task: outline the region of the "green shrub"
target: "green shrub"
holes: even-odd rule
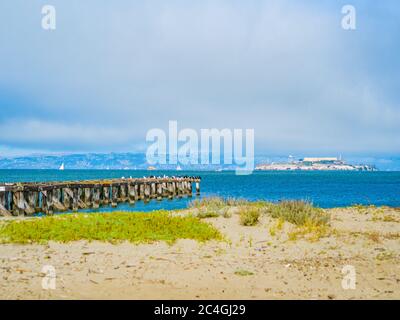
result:
[[[235,275],[242,276],[249,276],[254,275],[254,273],[250,271],[242,269],[237,270],[235,271]]]
[[[209,218],[213,218],[221,216],[216,212],[214,211],[203,210],[205,211],[200,211],[197,215],[198,218],[202,219]]]
[[[156,211],[151,213],[119,212],[83,214],[67,214],[37,218],[26,220],[8,222],[3,228],[0,233],[0,243],[45,243],[49,241],[67,242],[85,239],[90,241],[95,240],[112,242],[116,242],[126,240],[135,243],[144,243],[156,241],[164,241],[172,243],[178,239],[194,239],[202,242],[213,239],[222,239],[221,235],[217,229],[195,217],[189,216],[175,216],[165,211]]]

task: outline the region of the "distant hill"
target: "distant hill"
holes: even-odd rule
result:
[[[143,169],[147,167],[145,154],[125,153],[95,154],[92,153],[88,154],[53,155],[42,155],[7,158],[0,158],[0,169],[58,169],[63,162],[66,169]]]
[[[146,170],[149,166],[144,153],[110,153],[106,154],[94,153],[86,154],[52,155],[41,155],[17,157],[0,158],[0,169],[58,169],[63,162],[66,169],[79,169],[118,170],[122,169],[137,170]],[[234,170],[236,166],[230,165],[184,165],[180,164],[183,170],[215,170],[221,168]],[[154,165],[155,169],[174,170],[178,166],[176,165]]]
[[[66,169],[97,169],[102,170],[106,169],[115,170],[119,169],[142,170],[147,169],[149,165],[146,160],[146,155],[143,153],[89,153],[85,154],[49,155],[37,155],[14,157],[0,157],[0,169],[58,169],[63,162]],[[400,171],[400,157],[354,157],[346,157],[346,162],[350,164],[357,165],[361,164],[375,166],[380,170],[387,170]],[[184,165],[180,164],[183,170],[234,170],[236,165]],[[255,157],[255,166],[268,163],[280,163],[288,161],[288,157],[284,155],[259,155]],[[155,165],[156,169],[162,169],[166,170],[175,169],[177,165]]]

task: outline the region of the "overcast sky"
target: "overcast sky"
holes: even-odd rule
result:
[[[38,152],[79,152],[144,151],[146,131],[153,128],[167,128],[169,120],[177,120],[179,128],[255,128],[256,153],[305,153],[310,155],[347,153],[374,154],[400,154],[400,4],[396,1],[288,1],[214,0],[210,1],[160,0],[147,1],[65,0],[0,0],[0,156]],[[41,9],[46,3],[56,7],[56,31],[46,31],[41,28]],[[341,29],[341,8],[346,3],[356,7],[356,30]]]

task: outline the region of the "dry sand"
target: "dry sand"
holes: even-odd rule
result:
[[[269,229],[276,221],[264,215],[259,224],[253,227],[242,227],[236,214],[229,218],[220,217],[205,219],[223,233],[230,242],[210,242],[202,244],[189,240],[181,240],[172,246],[162,243],[135,245],[128,243],[115,245],[107,243],[81,241],[67,244],[51,243],[47,245],[0,245],[0,299],[7,299],[301,299],[400,299],[400,211],[392,209],[361,209],[348,208],[330,210],[332,214],[332,228],[336,231],[330,236],[315,242],[304,240],[288,241],[286,231],[292,227],[287,223],[275,236],[271,236]],[[342,268],[346,265],[354,266],[356,273],[356,289],[342,289]],[[56,273],[56,289],[43,290],[41,282],[45,279],[41,269],[46,265],[54,266]],[[241,271],[249,271],[251,275],[244,275]]]

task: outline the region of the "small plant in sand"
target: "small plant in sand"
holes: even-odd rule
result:
[[[384,217],[382,221],[387,222],[399,222],[398,218],[397,220],[395,216],[391,215],[387,215],[385,216]]]
[[[354,209],[360,214],[368,214],[372,211],[371,210],[375,211],[376,207],[375,205],[369,205],[355,204],[350,207]]]
[[[220,256],[226,254],[227,250],[226,252],[226,249],[220,248],[218,248],[214,250],[215,254],[218,256]]]
[[[276,236],[276,230],[275,226],[271,226],[269,229],[269,232],[272,237]]]
[[[200,211],[197,215],[198,218],[203,219],[208,218],[212,218],[219,217],[219,214],[217,212],[213,211]]]
[[[240,224],[246,226],[253,226],[257,224],[259,220],[260,215],[260,211],[258,208],[250,207],[241,207],[239,212],[240,220]]]
[[[249,276],[254,275],[254,273],[250,271],[242,269],[237,270],[235,271],[235,275],[242,276]]]
[[[386,252],[382,252],[378,254],[377,253],[376,259],[380,261],[389,260],[394,259],[396,256],[394,252],[390,251],[384,251]]]
[[[382,242],[381,241],[379,233],[375,232],[369,232],[367,233],[366,234],[368,239],[374,242],[378,243]]]
[[[251,247],[253,246],[253,239],[251,235],[248,240],[248,244],[250,248]]]
[[[311,221],[307,221],[304,225],[299,226],[298,225],[294,231],[288,233],[289,240],[293,240],[292,241],[296,240],[300,237],[301,238],[306,238],[311,241],[317,241],[321,238],[326,236],[330,233],[330,229],[328,225],[322,224],[323,225],[318,225]]]
[[[222,216],[225,218],[227,218],[227,219],[232,217],[232,213],[231,212],[227,207],[226,211],[224,208]]]
[[[271,236],[276,236],[277,232],[282,230],[285,222],[282,218],[279,218],[274,225],[269,228],[269,232]]]
[[[395,217],[395,215],[391,214],[385,214],[385,212],[383,208],[379,208],[374,211],[372,215],[372,221],[392,222],[400,222],[400,220]]]

